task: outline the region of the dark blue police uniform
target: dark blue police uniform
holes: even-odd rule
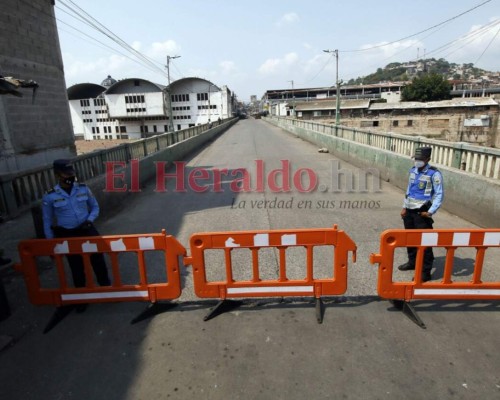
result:
[[[65,189],[58,184],[43,196],[42,208],[45,238],[83,237],[100,235],[93,223],[99,214],[99,206],[89,187],[84,184],[75,182]],[[100,252],[90,255],[90,260],[99,285],[104,286],[110,285],[108,274],[104,257]],[[83,259],[80,255],[68,255],[67,257],[72,273],[75,287],[84,287],[86,283]],[[74,170],[69,160],[55,160],[54,165],[54,171],[65,176],[74,177]]]

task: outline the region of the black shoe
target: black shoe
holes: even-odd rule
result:
[[[76,313],[84,313],[86,310],[88,306],[88,304],[87,303],[83,303],[81,304],[77,304],[75,307]]]
[[[426,282],[431,280],[432,279],[431,272],[429,271],[424,271],[422,275],[422,282]]]
[[[12,260],[8,258],[0,257],[0,266],[8,265],[8,264],[12,263]]]
[[[399,270],[402,271],[414,270],[415,268],[415,266],[410,264],[409,262],[406,263],[399,266],[398,267]]]

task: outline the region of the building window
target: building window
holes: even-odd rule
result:
[[[411,120],[407,120],[407,126],[409,127],[413,126],[413,121]]]
[[[171,95],[171,101],[174,102],[186,102],[190,101],[189,96],[189,94],[173,94],[175,95]]]
[[[90,102],[89,99],[83,99],[79,101],[81,102],[80,103],[81,107],[88,107],[90,106]]]
[[[208,93],[198,93],[197,96],[197,100],[200,101],[208,101]]]
[[[126,96],[125,97],[125,103],[129,103],[127,104],[134,103],[145,103],[145,96],[143,95],[128,95]]]
[[[399,122],[398,120],[394,120],[392,123],[393,128],[394,127],[398,127],[399,126]]]
[[[153,132],[156,133],[157,133],[157,126],[155,125],[153,125]]]
[[[126,126],[120,126],[120,133],[126,133],[127,131]]]
[[[373,127],[378,127],[379,125],[379,121],[373,121]]]

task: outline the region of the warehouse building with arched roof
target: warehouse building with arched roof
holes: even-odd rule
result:
[[[88,140],[99,139],[137,139],[208,123],[233,116],[236,100],[234,95],[226,86],[220,87],[205,79],[193,77],[180,79],[171,83],[170,86],[165,86],[140,78],[130,78],[117,81],[108,75],[101,85],[91,84],[77,84],[68,89],[72,121],[76,138]]]

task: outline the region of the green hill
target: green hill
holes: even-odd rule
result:
[[[411,80],[415,77],[419,77],[428,74],[436,73],[442,75],[447,79],[465,80],[488,74],[490,72],[474,67],[472,63],[466,64],[460,64],[450,63],[444,59],[437,59],[431,58],[429,59],[423,59],[416,61],[412,61],[401,63],[396,62],[388,64],[383,68],[378,68],[376,72],[363,77],[352,79],[347,82],[348,85],[365,84],[372,84],[387,81],[407,81]]]

